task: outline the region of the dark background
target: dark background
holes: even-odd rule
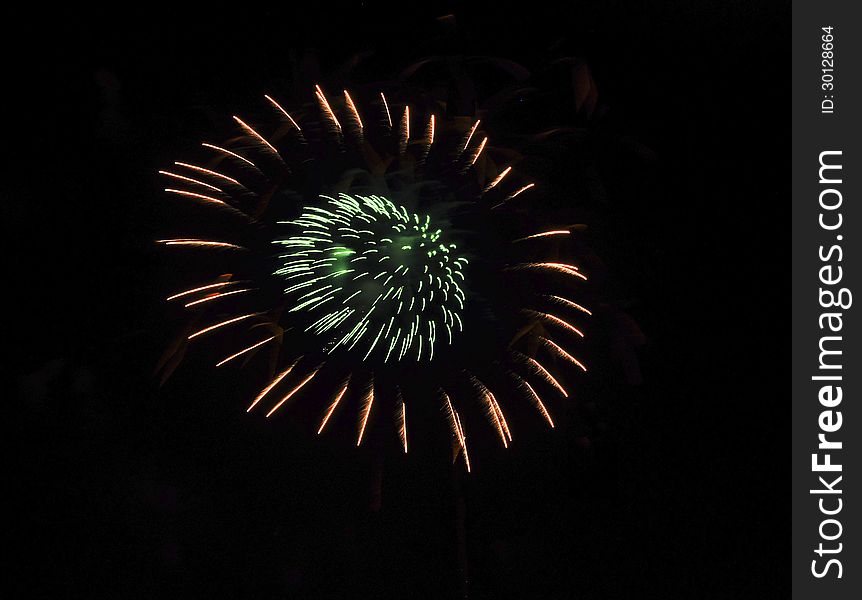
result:
[[[456,506],[464,502],[470,598],[783,598],[789,596],[789,462],[786,458],[789,285],[789,5],[784,2],[603,2],[537,8],[534,3],[464,9],[420,4],[321,6],[120,12],[16,13],[5,24],[23,36],[7,48],[6,174],[0,186],[10,257],[4,290],[22,303],[6,312],[11,372],[12,473],[6,488],[14,499],[12,552],[16,574],[4,583],[12,597],[174,597],[455,598],[463,593],[457,558]],[[623,316],[606,337],[637,353],[639,367],[610,361],[600,380],[587,384],[589,411],[571,415],[563,428],[529,434],[512,451],[488,453],[470,478],[447,465],[445,444],[430,442],[406,461],[316,436],[285,418],[273,424],[245,416],[246,386],[232,374],[213,374],[207,360],[191,358],[161,390],[151,374],[173,325],[159,301],[170,277],[153,245],[164,216],[154,172],[210,131],[211,120],[234,113],[286,80],[301,57],[313,56],[329,74],[359,50],[376,52],[375,75],[405,66],[439,33],[436,18],[454,12],[465,52],[503,56],[533,67],[555,55],[577,55],[589,65],[604,113],[596,135],[586,142],[602,184],[594,244],[612,276],[611,299]]]

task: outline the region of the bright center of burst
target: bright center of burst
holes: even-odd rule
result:
[[[453,335],[463,329],[461,317],[465,302],[463,270],[468,261],[457,253],[457,246],[446,239],[442,231],[433,224],[428,216],[415,214],[383,197],[340,194],[337,198],[321,195],[322,205],[304,207],[296,220],[281,222],[291,227],[290,236],[273,242],[285,247],[287,252],[278,256],[283,263],[275,273],[286,280],[285,294],[292,299],[291,313],[306,313],[309,323],[306,329],[323,339],[323,347],[329,354],[339,349],[360,353],[363,360],[432,360],[437,346],[452,343]]]

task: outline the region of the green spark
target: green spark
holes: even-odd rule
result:
[[[453,343],[453,328],[463,331],[462,315],[466,294],[456,281],[467,282],[464,270],[467,259],[457,255],[457,245],[447,238],[445,228],[432,223],[430,215],[412,212],[384,197],[340,194],[336,197],[322,195],[320,205],[304,207],[297,219],[281,222],[291,228],[287,235],[272,242],[287,249],[288,253],[279,255],[281,263],[275,274],[290,282],[284,290],[290,301],[288,311],[308,317],[306,331],[320,338],[321,346],[328,352],[357,352],[360,360],[414,359],[432,361],[438,343]],[[447,337],[437,336],[438,326],[446,327]],[[386,270],[370,269],[388,260]],[[370,254],[380,254],[376,262],[366,261]],[[423,252],[413,253],[415,247],[423,247]]]

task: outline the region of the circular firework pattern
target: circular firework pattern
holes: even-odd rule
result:
[[[507,415],[527,404],[552,428],[555,424],[549,406],[569,400],[572,378],[588,369],[575,350],[585,336],[580,323],[592,313],[576,299],[588,276],[568,258],[572,227],[526,219],[524,210],[512,210],[541,189],[517,171],[517,153],[491,145],[480,121],[445,116],[445,103],[421,99],[392,102],[382,93],[369,94],[362,113],[348,90],[332,102],[318,85],[313,100],[291,114],[271,95],[264,96],[271,113],[253,121],[234,116],[236,136],[220,144],[201,143],[201,160],[179,162],[159,173],[171,184],[164,188],[170,196],[199,203],[211,210],[206,235],[161,239],[158,244],[195,254],[202,274],[193,284],[166,297],[191,313],[187,328],[159,363],[164,378],[178,365],[188,345],[229,340],[233,350],[215,364],[219,368],[248,363],[259,355],[269,356],[271,374],[246,408],[271,417],[297,397],[330,398],[318,408],[317,434],[323,434],[342,413],[356,414],[356,446],[363,443],[373,413],[394,414],[398,439],[407,453],[410,415],[423,420],[433,402],[449,424],[454,452],[471,469],[468,447],[469,404],[479,405],[504,448],[514,440]]]

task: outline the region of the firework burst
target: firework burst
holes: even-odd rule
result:
[[[442,119],[436,111],[389,99],[377,91],[363,104],[361,94],[330,97],[317,85],[310,103],[290,114],[272,95],[263,96],[272,114],[257,120],[233,117],[238,135],[222,145],[202,143],[202,160],[177,163],[159,172],[167,184],[164,191],[175,201],[199,203],[201,210],[222,211],[226,223],[219,236],[163,239],[160,244],[210,261],[229,260],[235,273],[173,291],[166,299],[192,313],[194,325],[185,333],[183,344],[203,344],[216,337],[245,338],[215,364],[226,369],[266,352],[275,367],[246,409],[271,418],[303,395],[330,398],[321,407],[315,430],[322,435],[343,412],[354,412],[356,446],[366,439],[375,414],[394,414],[395,438],[408,453],[408,416],[425,414],[411,407],[434,400],[451,430],[453,447],[470,471],[465,414],[471,403],[482,410],[501,445],[508,448],[514,439],[505,404],[516,402],[527,406],[550,427],[554,427],[553,405],[570,400],[572,376],[587,369],[574,347],[585,337],[583,322],[592,312],[570,297],[589,276],[560,255],[572,231],[551,222],[527,231],[521,222],[512,228],[512,206],[521,206],[541,187],[519,175],[516,161],[493,146],[478,120]],[[493,157],[508,156],[499,166]],[[411,445],[416,430],[411,420]]]
[[[275,242],[290,251],[279,256],[285,263],[274,273],[283,277],[288,284],[284,291],[292,300],[291,313],[301,313],[315,319],[306,329],[322,337],[332,332],[347,331],[343,336],[334,335],[322,345],[329,355],[342,346],[364,350],[363,361],[376,350],[379,355],[385,354],[384,362],[409,358],[432,360],[438,341],[438,323],[446,343],[451,344],[454,332],[464,329],[459,312],[464,309],[465,294],[459,282],[466,280],[463,271],[469,260],[456,254],[458,246],[441,238],[441,229],[432,230],[430,216],[413,214],[383,197],[340,194],[337,198],[322,195],[323,206],[304,206],[300,218],[282,223],[294,227],[292,234]]]

